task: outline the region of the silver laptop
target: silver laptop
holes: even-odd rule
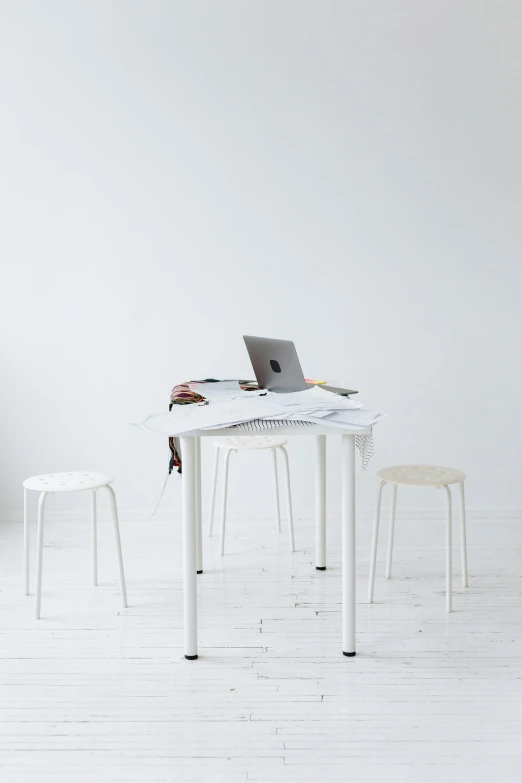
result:
[[[295,346],[292,341],[243,335],[259,387],[270,391],[283,393],[304,390],[315,384],[306,383]],[[357,393],[356,391],[323,385],[321,388],[346,396]]]

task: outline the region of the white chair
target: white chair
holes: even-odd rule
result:
[[[443,467],[419,465],[401,465],[380,470],[377,475],[381,480],[378,492],[373,532],[369,580],[368,603],[373,603],[375,573],[382,491],[387,484],[391,484],[393,488],[386,568],[386,579],[391,578],[391,573],[397,490],[398,485],[444,487],[446,498],[446,612],[452,612],[452,498],[450,488],[450,484],[458,484],[460,492],[461,548],[462,578],[463,588],[468,586],[465,504],[464,483],[466,476],[462,471]]]
[[[224,556],[226,517],[228,481],[228,469],[230,454],[233,452],[269,449],[272,452],[276,509],[276,531],[281,533],[279,492],[277,462],[277,450],[283,455],[287,493],[287,498],[289,541],[290,552],[294,552],[294,533],[288,456],[285,446],[288,442],[281,438],[270,436],[245,436],[243,437],[224,437],[214,441],[215,451],[214,467],[209,518],[208,537],[212,536],[216,490],[220,450],[224,450],[223,487],[221,522],[221,542],[220,555]]]
[[[108,491],[115,533],[120,585],[123,607],[127,608],[127,599],[117,509],[115,494],[110,484],[113,480],[110,476],[95,472],[71,472],[42,475],[30,478],[23,482],[24,490],[24,576],[25,594],[29,596],[30,579],[29,521],[28,516],[28,490],[40,492],[38,511],[37,570],[36,585],[36,619],[40,619],[43,545],[44,529],[44,510],[47,493],[57,493],[87,491],[91,492],[92,567],[93,584],[97,586],[97,529],[96,494],[98,490],[104,488]]]

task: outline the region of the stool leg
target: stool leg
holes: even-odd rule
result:
[[[391,577],[392,560],[394,537],[396,507],[397,489],[397,484],[394,483],[392,491],[392,502],[390,514],[390,518],[388,546],[385,578],[390,579]]]
[[[211,493],[209,516],[208,533],[208,537],[211,537],[213,533],[213,523],[215,507],[216,490],[217,482],[220,449],[217,447],[215,447],[214,463],[213,472],[213,477]]]
[[[42,491],[39,498],[38,511],[37,553],[37,564],[36,587],[36,619],[40,620],[41,602],[42,565],[43,553],[44,519],[44,506],[47,493]]]
[[[452,610],[452,505],[451,492],[447,484],[444,488],[446,492],[447,500],[446,527],[446,611],[451,614]]]
[[[277,463],[276,448],[271,449],[273,460],[274,484],[275,495],[276,511],[276,532],[281,533],[280,505],[279,492],[278,480]]]
[[[461,537],[461,552],[462,574],[462,583],[463,587],[468,587],[467,549],[466,528],[465,494],[464,486],[464,482],[460,482],[459,486],[460,496],[460,521],[461,525],[460,529]]]
[[[289,549],[292,554],[295,550],[293,516],[290,479],[288,454],[284,446],[278,447],[283,454],[284,458],[285,474],[287,494],[288,525],[289,527]]]
[[[382,492],[386,483],[385,481],[381,481],[378,491],[372,538],[369,581],[368,590],[368,603],[373,603],[374,587],[378,542],[379,527]]]
[[[124,609],[128,606],[125,580],[120,535],[117,509],[116,498],[113,488],[109,485],[106,485],[106,488],[109,493],[112,516],[114,528],[118,562],[119,576],[122,602]]]
[[[221,530],[220,551],[220,555],[224,556],[225,537],[226,515],[228,480],[228,468],[231,449],[225,451],[224,459],[223,478],[222,512],[221,519]]]
[[[93,585],[97,586],[98,582],[97,565],[97,504],[96,491],[91,489],[91,533],[92,555],[92,571]]]
[[[25,595],[30,595],[30,532],[28,514],[28,491],[24,486],[24,507],[23,505],[24,513],[24,587]]]

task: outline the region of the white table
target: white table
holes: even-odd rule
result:
[[[292,437],[316,435],[316,568],[323,571],[326,567],[326,435],[340,435],[342,440],[342,457],[341,461],[342,479],[342,650],[344,656],[355,656],[356,594],[355,503],[355,434],[330,427],[314,425],[305,427],[282,426],[273,431],[277,434]],[[197,574],[202,572],[201,460],[201,437],[210,437],[252,435],[234,428],[227,428],[218,430],[202,430],[185,433],[181,438],[182,470],[183,548],[184,611],[184,635],[185,657],[190,661],[198,658],[197,633]]]

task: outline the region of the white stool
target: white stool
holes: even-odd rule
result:
[[[382,490],[386,484],[392,484],[393,488],[386,568],[386,578],[391,578],[391,570],[393,546],[397,489],[398,485],[427,486],[444,487],[446,495],[446,608],[447,612],[452,612],[452,498],[449,484],[459,484],[460,494],[462,584],[464,588],[468,586],[466,528],[464,482],[466,476],[463,472],[454,469],[434,466],[414,465],[403,465],[382,469],[377,474],[381,481],[378,492],[373,532],[369,582],[368,603],[373,603],[373,598]]]
[[[228,479],[228,465],[231,452],[250,450],[268,449],[272,452],[273,462],[276,511],[276,531],[281,533],[279,493],[276,450],[278,450],[283,454],[286,478],[290,552],[294,552],[294,533],[288,456],[285,446],[288,442],[281,438],[269,436],[245,436],[243,437],[224,437],[214,441],[215,450],[215,457],[210,507],[208,537],[212,536],[217,479],[220,449],[225,450],[224,459],[223,490],[221,524],[221,544],[220,555],[224,556],[226,516]]]
[[[116,541],[120,584],[123,607],[127,608],[127,599],[116,500],[114,491],[110,485],[113,479],[105,474],[94,472],[71,472],[50,474],[29,478],[23,482],[24,490],[24,574],[25,594],[29,595],[29,575],[30,561],[29,538],[28,503],[28,490],[40,492],[38,511],[37,572],[36,585],[36,619],[40,619],[43,545],[44,527],[44,512],[45,500],[48,493],[73,492],[91,490],[92,566],[93,585],[97,585],[97,536],[96,493],[98,489],[105,488],[109,494]]]

